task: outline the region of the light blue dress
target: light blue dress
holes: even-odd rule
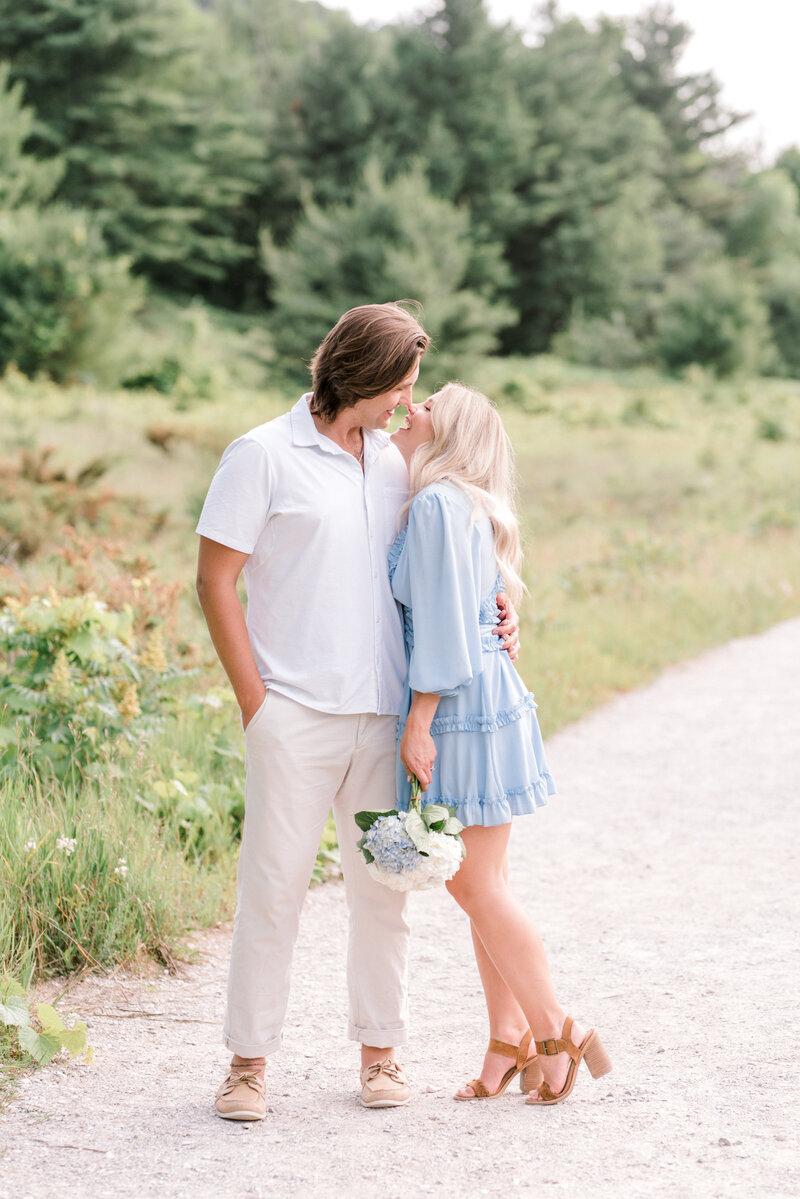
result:
[[[389,553],[389,571],[393,594],[400,605],[403,618],[408,671],[398,725],[398,742],[403,733],[413,690],[442,696],[430,730],[438,751],[431,785],[423,795],[423,803],[444,803],[455,807],[462,824],[492,826],[508,823],[514,815],[530,813],[545,804],[555,788],[547,767],[533,699],[492,629],[499,621],[495,597],[503,587],[495,559],[493,529],[485,514],[472,521],[472,501],[455,484],[440,482],[420,490],[410,505],[407,527],[399,534]],[[407,810],[411,789],[397,752],[397,806]]]

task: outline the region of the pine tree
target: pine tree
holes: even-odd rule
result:
[[[497,27],[490,23],[483,0],[445,0],[438,10],[418,23],[398,30],[393,37],[393,63],[389,64],[379,108],[385,161],[388,170],[422,159],[433,191],[457,203],[468,202],[475,226],[499,230],[514,202],[513,189],[517,174],[530,149],[534,130],[519,101],[515,85],[515,70],[524,51],[519,34],[509,26]]]
[[[449,354],[486,353],[495,347],[497,330],[514,317],[508,308],[492,300],[498,274],[502,272],[499,246],[483,246],[480,271],[473,260],[468,211],[430,193],[421,166],[386,183],[377,161],[369,163],[350,203],[322,207],[310,202],[287,247],[278,247],[265,236],[264,247],[267,268],[272,278],[275,309],[273,328],[277,350],[300,369],[341,312],[358,304],[413,298],[422,303],[425,325],[437,344]],[[466,282],[482,274],[482,284]]]
[[[576,19],[561,20],[552,6],[544,15],[546,26],[540,45],[530,49],[516,73],[517,92],[528,115],[536,124],[537,136],[515,184],[517,214],[506,239],[506,256],[515,278],[509,297],[520,319],[503,337],[504,348],[516,352],[539,352],[547,348],[554,333],[564,329],[578,303],[587,317],[607,317],[636,303],[636,295],[651,288],[661,269],[661,250],[652,214],[658,197],[657,166],[664,139],[653,116],[634,105],[620,83],[616,69],[621,30],[609,22],[592,32]]]
[[[9,85],[9,67],[7,63],[0,63],[0,210],[14,209],[26,204],[40,205],[51,198],[63,174],[64,166],[62,159],[40,160],[25,152],[24,147],[31,137],[35,123],[35,115],[32,109],[22,104],[22,83]]]
[[[635,103],[656,117],[666,137],[667,152],[662,156],[660,172],[671,196],[685,206],[704,210],[713,218],[725,207],[725,192],[716,185],[705,150],[709,144],[743,120],[746,115],[729,110],[721,101],[721,85],[712,72],[681,73],[678,65],[692,34],[691,27],[677,18],[670,3],[657,3],[625,23],[625,37],[618,56],[621,81]]]
[[[0,0],[0,56],[9,59],[12,80],[24,86],[25,101],[36,110],[37,122],[27,147],[42,158],[62,156],[66,167],[56,198],[103,213],[105,236],[112,252],[126,252],[144,271],[163,283],[184,288],[223,280],[236,263],[255,250],[240,242],[240,207],[255,185],[259,148],[247,134],[240,116],[219,102],[223,84],[211,60],[207,18],[185,0],[25,0]]]

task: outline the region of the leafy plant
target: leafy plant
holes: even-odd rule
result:
[[[154,629],[145,642],[134,640],[134,613],[128,604],[116,612],[92,593],[64,597],[51,588],[47,595],[33,595],[26,603],[9,596],[0,617],[0,652],[5,660],[5,673],[0,685],[0,771],[12,771],[23,744],[30,746],[30,759],[37,770],[51,770],[59,779],[110,757],[112,750],[123,758],[164,727],[164,718],[173,706],[167,687],[185,673],[168,663],[160,629]]]
[[[0,1023],[15,1031],[19,1048],[39,1065],[45,1065],[58,1053],[65,1049],[73,1059],[83,1053],[85,1062],[92,1061],[92,1048],[87,1046],[87,1025],[76,1019],[68,1026],[54,1007],[45,1003],[36,1004],[35,1015],[31,1010],[28,996],[24,988],[13,978],[5,976],[0,979]]]

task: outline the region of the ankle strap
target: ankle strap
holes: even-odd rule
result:
[[[542,1041],[535,1041],[536,1053],[543,1056],[554,1056],[561,1052],[567,1052],[573,1060],[580,1051],[572,1042],[571,1033],[574,1020],[570,1017],[566,1017],[560,1038],[549,1038]]]
[[[526,1062],[530,1056],[529,1049],[532,1039],[530,1028],[525,1034],[518,1047],[493,1038],[489,1040],[488,1051],[494,1053],[515,1059],[518,1069]]]

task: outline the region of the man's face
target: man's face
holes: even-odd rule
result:
[[[419,374],[419,359],[417,359],[412,371],[391,390],[374,397],[358,401],[351,410],[357,415],[360,426],[370,429],[385,429],[398,406],[405,406],[411,413],[414,409],[412,399],[412,391]]]

